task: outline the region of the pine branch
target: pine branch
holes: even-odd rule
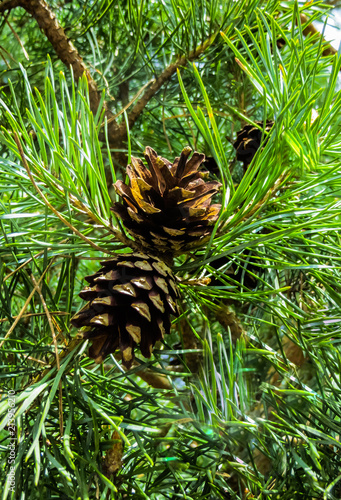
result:
[[[30,170],[27,162],[20,142],[17,134],[14,132],[14,138],[20,155],[24,166],[31,181],[34,187],[44,202],[53,213],[70,229],[78,236],[96,250],[103,251],[104,253],[111,254],[112,252],[103,249],[94,243],[90,240],[83,234],[79,231],[68,221],[58,212],[48,200],[36,183]]]
[[[312,36],[317,34],[319,39],[320,38],[322,37],[322,43],[327,46],[326,47],[323,52],[323,56],[333,55],[337,53],[337,50],[328,42],[323,38],[322,35],[312,23],[311,23],[305,27],[303,31],[304,36],[308,36],[310,35]],[[306,15],[304,14],[300,14],[300,18],[301,24],[305,24],[308,23],[308,19]]]
[[[76,81],[85,73],[87,78],[89,87],[90,107],[94,114],[97,112],[100,100],[100,94],[96,82],[92,77],[82,58],[72,43],[67,37],[63,28],[59,23],[55,15],[44,0],[4,0],[0,5],[0,14],[19,6],[25,9],[37,21],[39,28],[43,31],[53,47],[58,57],[69,68],[71,65]],[[206,41],[188,54],[180,57],[176,61],[167,67],[144,93],[128,114],[128,119],[129,127],[132,128],[136,121],[152,98],[169,79],[176,73],[177,69],[197,58],[214,42],[217,32],[209,37]],[[126,138],[127,130],[125,121],[118,126],[116,120],[117,114],[115,117],[110,110],[106,108],[105,114],[108,120],[108,134],[109,142],[116,148],[120,148],[123,142]]]
[[[97,85],[83,61],[77,50],[72,43],[67,37],[63,28],[59,23],[55,15],[44,0],[5,0],[0,5],[0,14],[16,7],[23,7],[37,22],[39,27],[45,34],[55,51],[60,60],[69,68],[71,65],[76,81],[85,73],[88,81],[91,108],[94,113],[97,111],[100,100],[100,95],[98,91]]]
[[[194,50],[176,60],[176,62],[171,64],[163,70],[163,71],[150,87],[145,92],[139,101],[135,105],[128,115],[128,119],[129,127],[132,128],[138,118],[141,114],[148,103],[152,98],[169,79],[176,73],[177,69],[187,65],[187,63],[196,59],[213,43],[216,37],[217,33],[214,33],[203,43]],[[126,133],[126,124],[122,123],[119,127],[117,132],[119,137],[124,138]]]
[[[90,106],[93,113],[96,113],[100,102],[100,94],[98,90],[97,84],[91,75],[82,58],[72,43],[67,37],[63,28],[59,23],[55,15],[44,0],[4,0],[0,5],[0,14],[19,6],[25,9],[37,21],[38,25],[44,32],[54,49],[60,60],[68,67],[72,67],[76,81],[85,73],[89,87]],[[181,67],[186,66],[188,62],[198,59],[214,41],[217,33],[215,33],[195,49],[186,55],[180,57],[173,63],[166,67],[153,83],[147,89],[128,114],[128,118],[129,128],[131,129],[149,102],[160,89],[176,72]],[[121,148],[126,138],[127,133],[125,120],[118,126],[116,119],[119,114],[115,115],[107,108],[105,103],[105,115],[108,120],[108,136],[110,144],[117,149]],[[319,32],[311,22],[303,31],[304,36],[313,35]],[[324,50],[323,55],[335,54],[336,50],[330,45]],[[300,14],[301,23],[305,24],[309,21],[304,14]],[[120,162],[126,162],[121,153],[116,155]]]

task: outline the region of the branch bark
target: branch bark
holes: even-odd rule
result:
[[[100,99],[96,82],[93,79],[82,58],[72,43],[67,37],[63,28],[59,23],[55,15],[44,0],[6,0],[0,4],[0,14],[15,7],[22,7],[37,21],[39,28],[43,31],[51,44],[60,60],[69,68],[71,65],[76,81],[85,73],[87,79],[89,84],[89,89],[91,108],[93,112],[97,111]]]
[[[22,7],[37,21],[39,28],[43,31],[53,47],[60,60],[68,67],[72,67],[76,81],[85,73],[89,86],[90,106],[93,113],[97,112],[100,100],[100,95],[97,84],[74,45],[67,37],[63,28],[58,21],[45,0],[3,0],[0,4],[0,14],[17,7]],[[131,129],[151,99],[170,78],[176,73],[177,69],[187,65],[187,63],[196,59],[214,42],[217,33],[214,33],[203,43],[186,55],[180,57],[173,63],[168,66],[144,92],[142,96],[133,106],[128,114],[128,122]],[[108,120],[108,135],[111,146],[121,150],[127,134],[125,120],[118,126],[115,115],[105,106],[105,114]],[[313,24],[309,24],[303,31],[305,36],[319,33]],[[322,55],[327,55],[336,53],[335,49],[329,43]],[[301,14],[301,23],[305,24],[309,21],[305,15]],[[121,154],[117,154],[117,159],[122,162],[124,160]]]
[[[58,57],[69,68],[71,65],[76,81],[85,73],[89,86],[90,104],[92,112],[96,114],[100,100],[100,94],[96,82],[92,77],[82,58],[72,43],[67,37],[63,28],[59,23],[55,15],[51,10],[45,0],[4,0],[0,5],[0,14],[17,7],[22,7],[37,21],[39,28],[43,31],[53,47]],[[177,69],[185,65],[189,62],[197,58],[211,45],[217,35],[215,34],[210,37],[202,44],[185,56],[180,57],[166,68],[144,93],[136,103],[128,114],[128,119],[129,127],[132,128],[148,103],[163,85],[166,82],[176,73]],[[110,144],[116,148],[120,148],[127,134],[125,121],[118,125],[114,115],[110,110],[106,108],[106,115],[108,119],[108,134]]]
[[[323,56],[333,55],[337,53],[337,50],[327,41],[322,37],[322,35],[316,28],[312,23],[310,23],[304,28],[303,32],[304,36],[308,36],[310,35],[312,36],[317,34],[319,38],[322,38],[322,43],[326,46],[323,52]],[[300,14],[300,18],[301,24],[305,24],[308,23],[308,19],[306,15],[304,14]]]
[[[136,375],[144,381],[148,383],[151,387],[159,389],[163,389],[171,391],[174,389],[172,385],[166,376],[162,374],[160,374],[149,369],[145,369],[137,372],[136,371]]]
[[[160,89],[176,72],[181,67],[186,66],[187,63],[196,59],[212,44],[217,34],[217,32],[209,37],[206,41],[188,54],[179,58],[167,67],[144,93],[142,97],[137,102],[129,113],[128,118],[129,127],[132,128],[148,103],[151,99]],[[126,126],[123,122],[119,127],[117,132],[119,137],[124,137],[126,133]]]

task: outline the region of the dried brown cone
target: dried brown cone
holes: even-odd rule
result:
[[[261,127],[261,129],[249,124],[237,133],[237,138],[233,145],[236,150],[237,155],[237,160],[244,162],[244,171],[249,166],[258,149],[260,148],[261,144],[264,146],[266,142],[267,138],[267,133],[270,131],[274,124],[274,122],[267,119],[265,129],[263,135],[263,122],[254,122]]]
[[[115,189],[122,199],[124,203],[116,203],[112,209],[115,214],[122,219],[123,224],[136,241],[146,249],[161,254],[173,255],[184,253],[189,249],[202,244],[211,234],[214,224],[217,220],[221,205],[217,204],[211,204],[212,198],[218,191],[221,185],[218,181],[204,181],[209,172],[198,172],[206,156],[195,151],[189,160],[191,150],[188,146],[182,152],[180,158],[176,158],[173,163],[161,157],[151,148],[147,147],[145,151],[145,156],[149,169],[144,164],[141,159],[132,157],[131,164],[126,167],[130,182],[128,186],[121,181],[115,182]]]
[[[71,322],[76,328],[86,327],[83,332],[84,338],[93,341],[89,351],[89,356],[99,363],[104,361],[107,355],[121,349],[123,366],[130,368],[134,359],[134,349],[138,343],[142,355],[149,358],[155,343],[169,333],[171,325],[170,315],[179,316],[177,301],[179,297],[179,291],[172,271],[162,260],[141,253],[119,254],[111,259],[101,262],[102,268],[94,274],[85,278],[90,285],[80,292],[80,297],[89,301],[82,310],[72,318]]]

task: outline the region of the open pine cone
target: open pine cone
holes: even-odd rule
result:
[[[171,270],[165,263],[157,258],[140,253],[131,253],[116,256],[108,260],[101,262],[102,268],[94,274],[85,278],[90,285],[80,292],[80,297],[89,301],[70,321],[76,328],[87,327],[83,333],[84,338],[92,340],[92,345],[89,351],[89,356],[99,363],[103,361],[109,353],[113,353],[119,348],[122,354],[122,360],[125,367],[130,368],[134,358],[134,347],[139,344],[141,352],[145,357],[149,358],[155,343],[169,333],[171,325],[170,315],[179,316],[179,311],[176,301],[179,296],[179,291]]]
[[[182,151],[180,158],[176,158],[173,163],[161,157],[148,146],[144,154],[149,167],[149,171],[140,159],[132,157],[131,164],[127,168],[127,172],[130,182],[129,187],[120,180],[115,183],[116,192],[123,198],[123,203],[115,203],[112,209],[115,214],[122,219],[124,225],[137,242],[141,244],[144,248],[157,253],[174,255],[184,253],[189,249],[200,244],[211,234],[214,224],[218,218],[221,205],[217,204],[211,204],[211,199],[218,191],[221,185],[216,181],[205,182],[204,177],[209,173],[197,171],[205,159],[205,154],[195,153],[188,159],[191,152],[189,146]]]
[[[258,121],[254,123],[259,125],[262,129],[260,129],[249,124],[237,133],[237,138],[233,145],[236,150],[237,156],[237,160],[244,162],[244,168],[245,172],[251,162],[257,151],[260,147],[263,140],[263,146],[266,144],[267,136],[266,134],[263,135],[263,122]],[[270,120],[266,120],[265,133],[270,131],[274,124],[274,122]]]

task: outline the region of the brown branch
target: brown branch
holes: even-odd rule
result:
[[[156,372],[149,368],[143,368],[143,369],[136,371],[135,375],[152,387],[159,389],[164,389],[172,391],[174,388],[169,380],[167,375],[160,373]],[[115,352],[114,356],[117,361],[121,360],[121,352]],[[110,364],[104,364],[104,369],[109,371],[114,367]],[[140,362],[139,364],[135,359],[131,368],[134,368],[140,366]],[[129,370],[122,365],[123,371],[129,372]]]
[[[188,54],[177,59],[175,63],[170,64],[159,76],[154,82],[146,91],[141,98],[135,105],[128,115],[128,119],[129,127],[132,128],[138,118],[141,114],[148,103],[151,99],[158,91],[176,72],[180,68],[187,65],[187,63],[196,59],[213,43],[217,34],[214,33],[202,44]],[[322,36],[311,22],[303,31],[305,36],[318,33],[321,37]],[[115,132],[118,137],[124,140],[126,133],[126,126],[123,121]],[[328,55],[338,53],[323,37],[323,43],[328,44],[328,47],[324,50],[323,55]],[[308,22],[307,17],[303,14],[300,15],[301,23],[304,24]]]
[[[333,55],[337,53],[337,50],[327,41],[322,37],[322,35],[311,22],[310,24],[305,27],[303,31],[304,36],[309,36],[318,35],[318,38],[322,38],[322,44],[327,45],[322,54],[324,56]],[[300,14],[300,18],[301,24],[305,24],[308,23],[308,19],[306,15],[304,14]]]
[[[152,387],[159,389],[173,390],[173,386],[169,381],[166,375],[155,372],[150,369],[142,369],[144,370],[136,371],[136,375]],[[138,363],[134,363],[134,366],[138,366]]]
[[[44,0],[4,0],[0,5],[0,13],[19,6],[25,9],[37,21],[38,25],[44,32],[54,49],[60,60],[68,67],[72,67],[76,81],[85,73],[87,79],[89,84],[89,89],[91,110],[95,113],[97,111],[100,100],[100,96],[97,86],[83,60],[72,43],[67,37],[63,28],[59,23],[55,15]],[[188,54],[181,57],[167,67],[144,93],[143,95],[134,106],[128,115],[128,120],[130,129],[139,117],[150,100],[158,91],[176,72],[180,67],[184,66],[189,62],[199,57],[213,42],[216,36],[216,33],[211,36],[202,44]],[[107,108],[106,115],[108,119],[108,133],[110,142],[116,145],[126,138],[126,125],[124,121],[118,126],[114,116]]]
[[[108,119],[108,124],[112,121],[117,119],[120,116],[128,109],[132,106],[132,105],[140,96],[148,86],[155,82],[155,79],[152,79],[149,81],[144,85],[138,91],[131,100],[127,103],[125,105],[122,109],[109,120]]]
[[[21,7],[27,11],[37,22],[39,27],[45,34],[55,51],[60,60],[69,68],[71,65],[76,82],[84,73],[87,79],[89,88],[90,106],[93,113],[96,113],[99,105],[101,96],[98,90],[97,83],[92,77],[82,58],[75,47],[66,35],[64,30],[49,7],[45,0],[4,0],[0,5],[0,14],[17,7]],[[117,124],[113,117],[111,111],[106,108],[106,117],[111,120],[109,128],[110,136],[116,137],[114,133],[117,128]]]
[[[22,42],[20,38],[9,22],[6,19],[6,24],[7,24],[20,45],[22,50],[24,54],[26,59],[29,60],[29,57]]]
[[[82,58],[72,43],[67,37],[63,28],[59,23],[55,15],[44,0],[4,0],[0,5],[0,14],[19,6],[25,9],[37,21],[38,25],[44,32],[61,61],[68,67],[72,67],[76,81],[85,73],[89,85],[90,105],[92,111],[96,114],[100,100],[100,95],[95,81],[92,77]],[[166,68],[147,89],[128,114],[128,121],[130,129],[132,128],[148,103],[152,98],[160,89],[176,72],[180,68],[186,65],[190,61],[197,59],[215,40],[216,32],[202,44],[186,55],[180,57]],[[116,116],[105,106],[105,114],[108,120],[108,132],[109,142],[116,148],[121,148],[127,134],[125,120],[119,126],[116,121]],[[305,36],[319,34],[319,33],[312,23],[305,27],[303,32]],[[336,53],[336,51],[330,44],[324,51],[322,55],[327,55]],[[304,14],[300,14],[301,23],[305,24],[309,21]],[[116,155],[119,161],[125,161],[121,153]]]
[[[45,316],[45,312],[43,313],[32,313],[21,315],[21,318],[24,319],[28,318],[33,317]],[[58,311],[51,311],[50,314],[52,316],[63,316],[70,315],[70,313]],[[5,317],[5,318],[0,319],[0,324],[5,322],[10,321],[10,318]],[[13,319],[16,319],[17,317],[18,316],[13,316]]]
[[[92,78],[80,55],[72,43],[67,37],[63,28],[59,23],[55,15],[44,0],[16,0],[8,1],[6,0],[0,4],[0,13],[18,6],[23,8],[37,21],[39,28],[43,31],[53,47],[60,60],[68,67],[72,67],[76,81],[85,73],[89,84],[89,88],[91,107],[93,111],[97,110],[100,98],[98,93],[97,84]]]
[[[212,44],[216,37],[217,33],[214,33],[202,44],[188,54],[180,57],[177,61],[171,64],[158,76],[154,82],[145,92],[140,100],[135,105],[128,115],[128,119],[129,127],[132,128],[138,118],[141,114],[148,103],[151,99],[166,82],[175,74],[177,70],[186,65],[187,63],[196,59]],[[126,133],[126,125],[122,122],[118,128],[117,133],[119,137],[124,138]]]
[[[16,7],[21,5],[22,0],[5,0],[1,2],[0,7],[0,13],[4,13],[5,11],[10,10]]]
[[[177,59],[175,63],[170,64],[159,76],[151,86],[146,91],[140,100],[135,105],[128,115],[128,119],[129,127],[132,128],[138,118],[141,114],[148,103],[151,99],[158,91],[173,75],[180,68],[187,65],[187,63],[196,59],[212,44],[216,36],[216,32],[202,44],[188,54]],[[318,33],[322,36],[312,23],[305,28],[303,32],[305,36]],[[126,124],[122,122],[115,133],[124,140],[126,132]],[[328,55],[338,53],[329,43],[328,47],[324,50],[323,55]],[[302,25],[308,22],[307,17],[303,14],[300,15]],[[327,44],[327,42],[323,38],[323,42]]]

